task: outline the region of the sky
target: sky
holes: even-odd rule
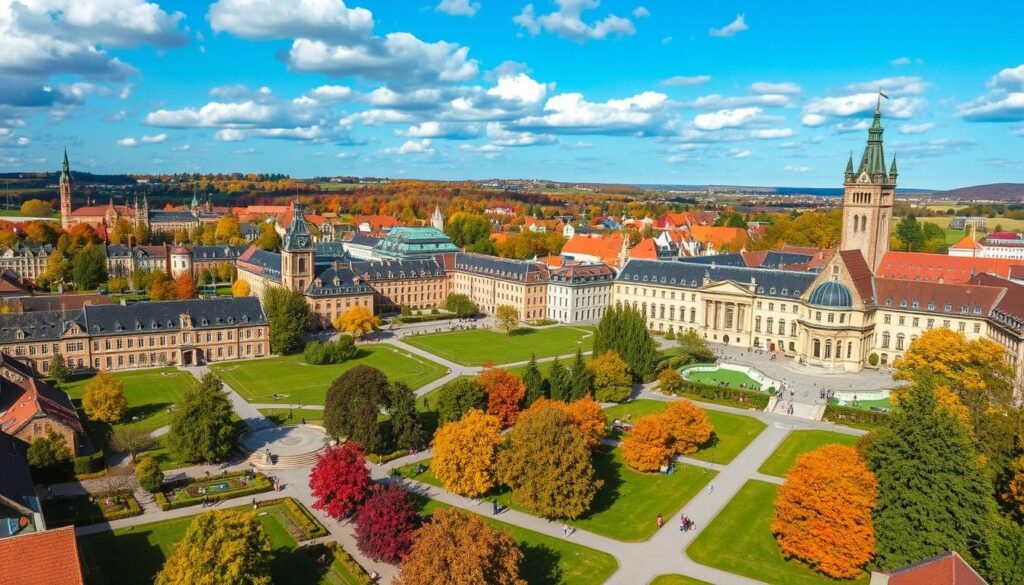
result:
[[[0,0],[0,172],[57,170],[66,146],[74,169],[98,173],[279,172],[298,177],[345,175],[448,179],[529,178],[587,182],[838,187],[850,152],[859,157],[880,88],[889,97],[882,102],[887,156],[897,156],[902,187],[938,188],[1024,180],[1024,56],[1019,43],[1024,2],[1004,0],[973,7],[949,0],[891,2],[610,0],[219,0],[215,2],[117,0]]]

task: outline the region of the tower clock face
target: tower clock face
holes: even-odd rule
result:
[[[308,245],[309,243],[308,238],[302,237],[301,237],[297,239],[297,242],[300,247],[304,247]]]

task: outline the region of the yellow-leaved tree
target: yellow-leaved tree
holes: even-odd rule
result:
[[[713,429],[704,411],[694,403],[688,400],[680,400],[669,404],[663,415],[669,427],[672,438],[673,450],[675,454],[688,454],[695,453],[701,445],[706,444],[711,437]]]
[[[195,517],[155,580],[155,585],[222,585],[226,584],[249,585],[270,585],[271,542],[254,512],[225,510],[206,513]]]
[[[635,470],[643,472],[651,472],[658,471],[662,465],[667,465],[673,455],[673,440],[669,424],[663,414],[645,416],[638,419],[629,433],[621,442],[620,446],[623,458],[629,467]]]
[[[469,497],[476,497],[489,491],[495,484],[495,470],[497,454],[502,440],[501,430],[502,423],[500,418],[472,408],[461,419],[444,424],[435,434],[432,445],[434,456],[431,463],[431,469],[447,490]]]
[[[232,285],[231,289],[233,297],[241,297],[250,296],[251,292],[251,288],[250,284],[246,281],[242,279],[237,279]]]
[[[336,318],[333,324],[336,329],[341,332],[347,333],[356,337],[362,337],[378,328],[380,324],[379,318],[373,314],[371,310],[362,306],[355,306]]]
[[[82,405],[86,414],[91,420],[109,423],[115,423],[121,420],[127,411],[127,400],[123,391],[123,384],[121,380],[108,372],[100,372],[85,388],[82,400]]]

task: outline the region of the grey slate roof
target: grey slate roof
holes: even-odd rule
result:
[[[244,263],[256,268],[256,272],[272,279],[280,279],[281,275],[281,254],[252,247],[240,257],[239,262]]]
[[[122,332],[136,332],[140,333],[177,331],[181,328],[180,317],[184,314],[190,315],[193,329],[215,328],[249,324],[267,324],[267,318],[257,297],[238,297],[234,298],[202,299],[144,302],[131,305],[89,305],[84,307],[78,320],[88,335],[106,335]]]
[[[454,269],[462,271],[483,274],[503,279],[524,282],[538,282],[547,279],[547,270],[545,266],[536,262],[507,259],[471,253],[456,253],[454,263]]]
[[[216,245],[214,246],[192,246],[191,251],[193,260],[201,260],[210,261],[223,260],[228,261],[237,259],[240,255],[248,249],[248,246],[238,246]]]
[[[344,248],[343,242],[329,241],[323,242],[314,242],[314,248],[315,260],[317,263],[328,262],[335,260],[347,259],[348,255]]]
[[[418,277],[437,276],[444,276],[443,267],[433,258],[426,259],[371,261],[356,261],[348,263],[349,268],[355,273],[368,279],[377,281],[384,280],[398,280]]]
[[[680,257],[677,261],[691,264],[704,265],[709,266],[713,264],[719,266],[746,267],[746,264],[741,254],[737,253],[732,253],[728,254],[719,254],[703,256]]]
[[[0,432],[0,504],[9,503],[22,513],[30,513],[34,511],[40,511],[30,472],[27,462],[21,451],[18,441],[5,433]],[[0,536],[7,534],[0,531]]]
[[[197,221],[196,215],[189,211],[169,211],[159,210],[149,212],[149,223],[172,223],[193,222]]]
[[[7,344],[21,341],[28,343],[46,341],[57,341],[63,331],[65,323],[77,320],[81,314],[81,310],[74,311],[41,311],[18,314],[10,313],[0,315],[0,343]],[[17,337],[18,330],[22,332],[24,336],[20,341]]]
[[[373,247],[377,245],[381,238],[368,235],[362,232],[353,232],[351,238],[342,242],[345,244],[361,246]]]
[[[621,270],[616,280],[622,282],[632,282],[690,289],[702,288],[706,277],[710,282],[730,281],[745,286],[755,281],[757,294],[797,300],[816,278],[814,273],[806,273],[768,269],[725,266],[706,266],[701,264],[631,259]]]
[[[314,296],[333,296],[363,294],[373,294],[374,290],[371,286],[360,280],[348,267],[337,264],[325,270],[317,275],[307,289],[307,294]]]

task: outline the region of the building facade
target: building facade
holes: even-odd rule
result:
[[[547,297],[546,318],[563,323],[576,323],[597,321],[603,317],[612,300],[612,290],[615,274],[614,269],[602,264],[571,264],[550,270],[547,288]]]
[[[546,318],[548,271],[545,265],[537,262],[505,259],[470,253],[452,254],[449,276],[449,292],[466,295],[485,314],[494,314],[498,306],[511,304],[518,312],[521,321],[532,321]]]
[[[54,247],[48,244],[39,246],[34,246],[20,243],[16,246],[5,248],[0,252],[0,271],[10,271],[18,275],[22,280],[35,281],[45,272],[49,256],[55,251]]]
[[[188,365],[270,355],[268,320],[257,298],[247,297],[136,303],[132,305],[86,305],[75,311],[59,310],[0,315],[0,350],[32,368],[34,373],[47,374],[55,354],[62,354],[70,370],[117,370],[177,364]]]

